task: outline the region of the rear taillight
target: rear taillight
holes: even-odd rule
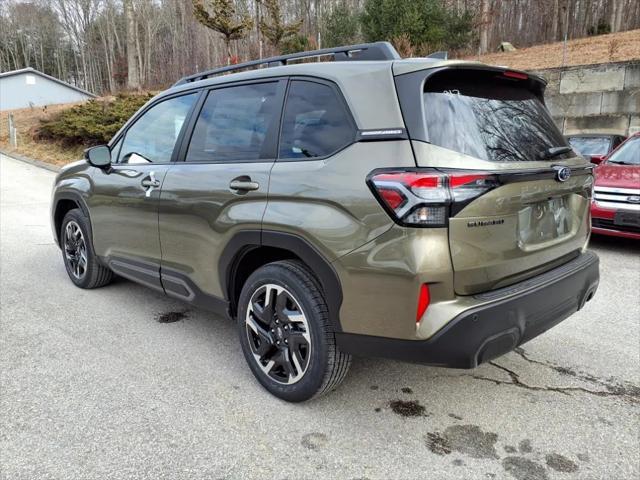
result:
[[[496,187],[498,183],[496,176],[487,173],[465,172],[446,173],[426,169],[407,171],[378,171],[373,173],[368,181],[370,187],[380,202],[396,221],[405,225],[428,227],[441,227],[446,226],[449,217],[470,201]]]

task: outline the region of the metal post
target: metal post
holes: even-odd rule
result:
[[[13,114],[10,113],[8,117],[9,135],[9,141],[10,145],[13,149],[17,147],[17,132],[15,127],[14,122]]]

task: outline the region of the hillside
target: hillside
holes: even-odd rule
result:
[[[64,104],[62,105],[51,105],[46,107],[36,107],[0,112],[0,149],[6,152],[19,154],[56,165],[62,165],[82,158],[83,148],[79,146],[75,147],[69,147],[57,142],[36,141],[31,134],[40,124],[40,120],[50,118],[58,113],[67,109],[76,104]],[[8,134],[8,114],[12,114],[17,132],[18,148],[10,148]]]
[[[82,158],[82,151],[88,146],[106,143],[138,109],[152,97],[154,92],[142,92],[128,93],[124,92],[113,96],[99,97],[87,102],[72,104],[52,105],[45,107],[36,107],[0,112],[0,148],[7,152],[12,152],[47,162],[60,165]],[[11,113],[17,130],[17,148],[13,149],[9,146],[8,129],[8,117]]]
[[[625,32],[589,37],[568,41],[566,66],[596,64],[634,60],[640,61],[640,29]],[[467,60],[479,60],[483,63],[506,66],[516,69],[527,70],[535,70],[561,67],[563,56],[563,41],[550,44],[539,45],[510,52],[505,52],[466,57]],[[518,42],[512,42],[516,48]]]

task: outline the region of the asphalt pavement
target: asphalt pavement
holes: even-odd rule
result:
[[[591,247],[601,258],[601,285],[594,299],[581,311],[517,351],[471,371],[442,369],[375,359],[355,359],[346,381],[334,393],[305,404],[288,404],[269,395],[254,381],[241,353],[233,323],[204,311],[194,309],[124,279],[104,288],[90,291],[75,288],[67,278],[60,251],[53,242],[48,214],[53,173],[3,156],[0,160],[0,479],[35,479],[437,479],[639,479],[640,475],[640,243],[615,239],[593,239]]]

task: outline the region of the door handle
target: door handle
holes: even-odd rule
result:
[[[230,182],[229,187],[232,190],[239,192],[245,192],[258,190],[260,186],[259,183],[252,181],[250,177],[246,176],[242,176],[234,179]]]
[[[151,172],[150,175],[141,181],[141,185],[144,187],[151,187],[156,188],[160,186],[160,182],[159,181],[155,179],[154,172]]]
[[[141,181],[141,185],[145,190],[145,196],[149,198],[154,188],[160,188],[160,182],[155,177],[155,173],[150,171],[150,174]]]

